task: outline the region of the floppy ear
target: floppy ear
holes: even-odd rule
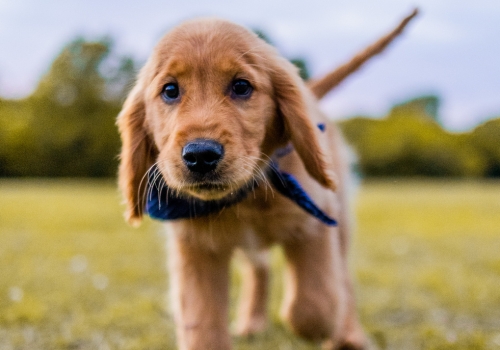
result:
[[[153,165],[156,153],[156,149],[151,139],[148,135],[145,128],[145,110],[144,93],[140,84],[137,84],[129,94],[119,115],[117,121],[122,141],[122,148],[120,157],[119,176],[119,186],[125,199],[126,207],[125,219],[132,225],[138,225],[142,219],[147,179],[145,176],[149,168]]]
[[[308,173],[319,183],[323,186],[335,190],[336,188],[336,183],[333,172],[329,169],[330,166],[326,160],[318,141],[316,134],[316,126],[310,121],[308,108],[306,98],[308,91],[298,73],[296,67],[286,60],[278,57],[277,63],[272,70],[274,91],[278,107],[278,112],[283,118],[285,129],[285,138],[291,141],[294,147],[301,159]]]

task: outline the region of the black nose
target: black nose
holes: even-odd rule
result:
[[[223,157],[224,153],[224,149],[222,145],[215,141],[207,139],[197,139],[186,144],[182,151],[182,157],[186,165],[190,171],[203,174],[207,173],[215,169],[218,163]]]

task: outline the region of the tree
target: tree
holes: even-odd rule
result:
[[[470,136],[469,141],[484,155],[487,160],[487,164],[485,174],[486,177],[500,177],[500,118],[490,120],[474,129]]]
[[[484,152],[474,145],[469,134],[455,134],[449,133],[445,130],[421,108],[417,108],[412,99],[408,104],[396,106],[385,119],[377,120],[361,117],[344,121],[340,124],[346,138],[358,153],[361,172],[366,176],[444,176],[477,177],[484,175],[487,163],[487,158]]]
[[[307,81],[310,77],[308,65],[305,59],[301,58],[291,58],[290,61],[292,63],[299,69],[299,73],[302,79]],[[269,44],[274,46],[273,42],[270,38],[263,30],[259,29],[253,29],[254,33],[260,38]]]
[[[424,95],[406,101],[396,105],[393,108],[393,113],[398,113],[399,109],[402,109],[403,113],[410,111],[415,114],[419,114],[422,116],[427,116],[440,123],[439,116],[439,110],[441,103],[440,98],[435,95]]]
[[[0,119],[12,121],[22,125],[13,139],[5,147],[16,154],[16,157],[3,156],[2,175],[59,176],[106,176],[115,175],[117,164],[116,156],[119,151],[119,138],[114,122],[124,97],[135,75],[135,64],[131,58],[115,56],[112,52],[112,42],[108,39],[91,42],[78,38],[67,45],[54,61],[47,73],[43,76],[34,93],[26,99],[9,103],[21,106],[15,113],[0,112]]]

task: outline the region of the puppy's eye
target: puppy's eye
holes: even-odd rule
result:
[[[250,96],[253,90],[253,88],[250,83],[246,80],[242,79],[238,79],[232,82],[232,91],[233,95],[237,97],[241,97],[245,98]]]
[[[178,83],[167,83],[163,88],[161,95],[163,98],[167,103],[174,102],[179,96],[179,88],[177,84]]]

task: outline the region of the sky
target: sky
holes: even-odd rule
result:
[[[448,129],[458,131],[467,130],[488,118],[500,116],[500,0],[342,0],[338,1],[316,0],[301,1],[263,0],[241,1],[148,0],[134,1],[100,0],[0,0],[0,96],[8,98],[21,98],[30,94],[64,44],[80,35],[90,40],[110,36],[116,40],[116,48],[121,53],[131,55],[140,61],[145,61],[155,44],[165,32],[184,20],[202,16],[214,16],[231,20],[250,28],[258,28],[267,33],[282,54],[289,58],[302,57],[308,62],[313,77],[322,75],[346,61],[356,53],[390,30],[417,5],[421,12],[401,36],[381,55],[372,60],[322,101],[322,108],[333,120],[361,114],[379,117],[387,113],[392,105],[425,94],[437,94],[443,100],[440,112],[443,123]]]

